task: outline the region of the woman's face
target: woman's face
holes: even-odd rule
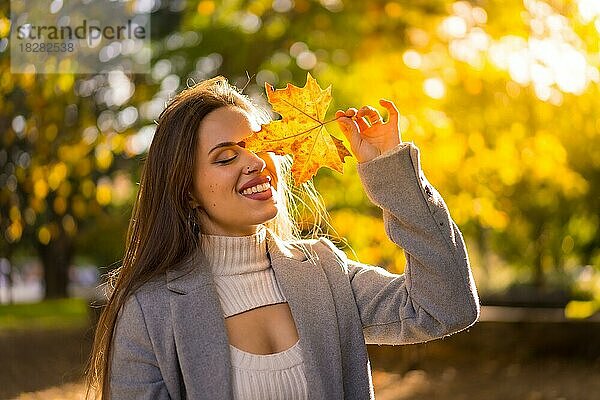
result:
[[[193,178],[193,196],[200,206],[199,218],[202,232],[207,234],[237,236],[242,236],[254,234],[259,225],[277,216],[277,177],[274,163],[269,153],[256,154],[244,148],[244,140],[251,135],[258,127],[253,128],[247,113],[238,107],[231,106],[220,108],[209,113],[202,121],[199,128],[198,146],[196,154],[196,165]],[[250,186],[249,190],[241,190]]]

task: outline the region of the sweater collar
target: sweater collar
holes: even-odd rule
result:
[[[267,234],[265,225],[261,225],[254,234],[246,236],[228,236],[201,234],[201,249],[214,275],[234,275],[255,272],[265,270],[271,265],[267,253]]]
[[[196,250],[189,254],[171,268],[166,273],[167,285],[168,289],[176,293],[182,294],[186,294],[213,283],[212,275],[205,256],[202,253],[199,246]],[[296,265],[308,261],[304,252],[300,250],[293,244],[283,240],[276,235],[268,228],[266,228],[268,256],[273,264],[281,264],[281,269],[285,269],[289,268],[294,269]],[[318,259],[311,250],[313,254],[312,258]]]

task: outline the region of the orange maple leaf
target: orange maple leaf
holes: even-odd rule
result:
[[[308,72],[306,85],[302,89],[288,83],[285,89],[275,89],[270,84],[264,83],[269,103],[273,106],[273,110],[282,116],[281,120],[274,121],[262,126],[261,130],[246,140],[245,148],[255,152],[269,151],[279,154],[289,154],[293,155],[292,174],[295,184],[299,185],[311,179],[320,168],[324,166],[342,173],[344,158],[351,155],[341,140],[330,135],[326,129],[325,124],[332,121],[325,121],[326,112],[332,99],[330,86],[326,89],[321,89],[316,80]]]

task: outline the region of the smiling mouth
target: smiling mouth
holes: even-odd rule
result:
[[[241,195],[247,198],[255,200],[265,200],[269,199],[273,197],[273,194],[272,187],[269,185],[267,189],[259,192],[255,192],[249,193],[245,191]]]
[[[265,183],[261,184],[243,190],[239,192],[240,194],[245,195],[249,195],[257,193],[262,193],[270,189],[271,187],[270,181]]]

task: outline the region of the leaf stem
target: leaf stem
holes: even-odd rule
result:
[[[328,123],[332,122],[342,117],[336,117],[334,118],[323,122],[320,124],[324,125]]]

